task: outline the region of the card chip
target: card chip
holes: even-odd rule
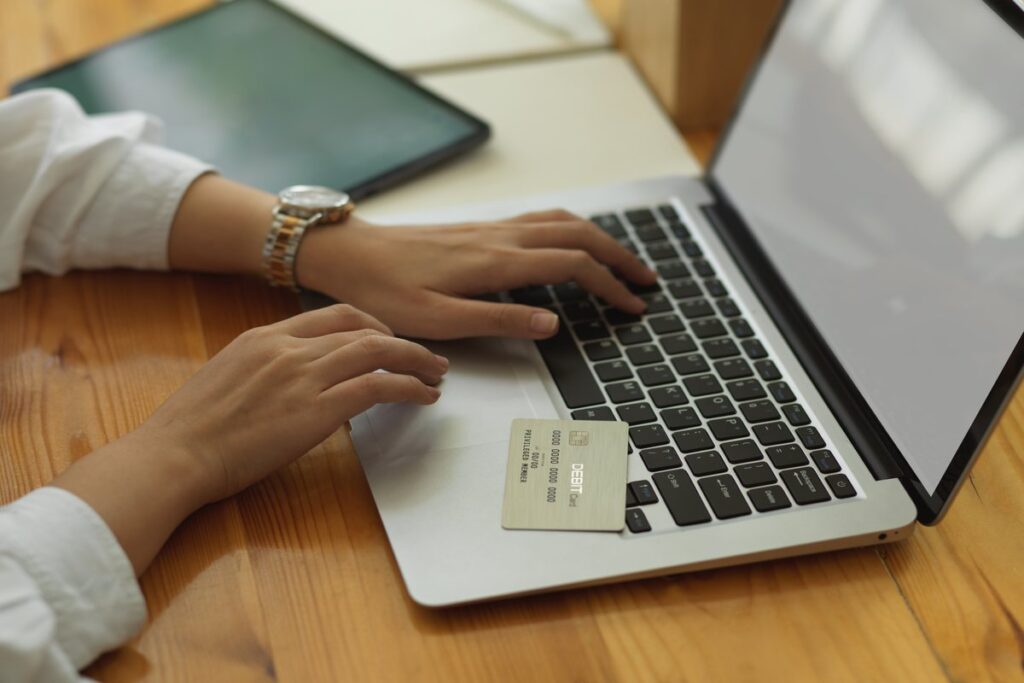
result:
[[[571,431],[569,439],[570,445],[577,446],[587,446],[589,443],[589,433],[586,431]]]

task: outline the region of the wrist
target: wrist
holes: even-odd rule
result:
[[[352,214],[342,223],[316,226],[307,232],[296,256],[295,267],[296,280],[300,287],[327,294],[343,300],[344,284],[345,280],[350,274],[350,266],[358,256],[354,252],[359,235],[371,228],[370,224]]]

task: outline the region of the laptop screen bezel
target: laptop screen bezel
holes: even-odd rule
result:
[[[705,180],[714,198],[715,227],[723,236],[764,304],[788,335],[800,338],[794,350],[853,443],[866,458],[882,458],[888,461],[888,471],[899,477],[918,509],[918,522],[932,525],[941,519],[1024,376],[1024,330],[954,454],[935,491],[927,490],[892,439],[781,275],[774,267],[767,253],[716,176],[716,167],[729,141],[748,96],[794,0],[784,0],[775,22],[740,92],[736,106],[722,130],[706,170]],[[1012,0],[971,0],[987,5],[1024,39],[1024,8]]]

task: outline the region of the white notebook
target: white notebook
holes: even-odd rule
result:
[[[422,0],[274,0],[280,4],[394,68],[412,73],[519,58],[573,52],[609,46],[611,42],[606,28],[590,9],[586,0]]]

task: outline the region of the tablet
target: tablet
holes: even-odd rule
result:
[[[74,95],[89,114],[137,109],[158,115],[166,124],[165,145],[213,164],[227,177],[273,192],[297,183],[331,186],[361,199],[476,147],[490,136],[487,124],[268,0],[232,0],[114,45],[15,85],[13,92],[46,87],[60,88]]]

